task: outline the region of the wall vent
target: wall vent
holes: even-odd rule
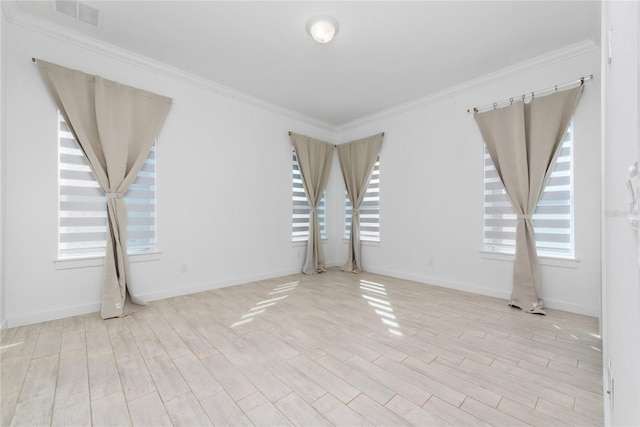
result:
[[[93,26],[99,27],[100,10],[83,2],[70,0],[54,0],[54,9],[58,12]]]

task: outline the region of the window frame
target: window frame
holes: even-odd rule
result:
[[[363,200],[363,205],[369,199],[377,199],[377,205],[369,210],[375,210],[377,214],[363,214],[361,211],[360,218],[360,241],[366,244],[378,244],[381,242],[380,223],[380,155],[378,155],[371,175],[368,182],[366,191]],[[343,236],[344,241],[350,239],[350,229],[352,214],[352,207],[346,189],[344,192],[344,210],[343,217],[344,221]],[[364,235],[362,229],[363,225],[362,218],[372,218],[371,215],[375,215],[375,228],[378,230],[372,235],[365,230]],[[360,210],[362,211],[362,204]]]
[[[95,265],[96,259],[102,266],[106,248],[106,208],[107,200],[103,190],[99,186],[85,156],[78,154],[82,149],[69,129],[62,115],[58,110],[57,131],[58,144],[57,151],[57,222],[56,269],[63,269]],[[124,196],[124,200],[128,208],[128,218],[152,218],[152,222],[141,220],[142,224],[133,224],[128,220],[127,232],[127,255],[137,261],[150,261],[158,258],[157,207],[157,140],[145,160],[145,164]],[[104,247],[101,240],[85,240],[85,242],[100,242],[99,246],[93,245],[85,248],[69,245],[65,248],[64,236],[74,235],[73,228],[80,229],[84,227],[65,220],[74,217],[92,219],[100,224],[86,225],[85,233],[104,233]],[[104,212],[100,211],[69,209],[62,209],[63,203],[82,202],[83,196],[89,202],[98,206],[103,203]],[[74,189],[85,188],[93,195],[72,194],[63,191],[63,187]],[[138,206],[153,205],[151,209],[144,208],[146,215],[139,210],[130,208],[134,199]],[[151,233],[151,238],[131,237],[134,232]],[[91,179],[73,179],[73,172],[85,175],[90,174]],[[152,192],[153,198],[143,197],[130,197]],[[63,155],[70,159],[73,166],[63,160]],[[145,241],[141,244],[133,244],[134,241]],[[77,229],[77,235],[83,232]],[[70,140],[76,145],[71,146]]]
[[[305,190],[303,185],[296,153],[292,148],[292,199],[291,234],[291,242],[294,244],[301,244],[308,241],[309,235],[309,213],[310,209],[308,204]],[[326,213],[326,189],[325,189],[317,209],[318,220],[321,240],[327,240]],[[306,219],[306,230],[295,230],[305,223],[300,221]],[[305,213],[299,212],[305,210]]]
[[[540,207],[545,205],[544,195],[551,180],[561,178],[565,176],[569,176],[569,183],[564,185],[556,185],[555,191],[569,191],[569,197],[561,200],[568,200],[569,211],[565,219],[551,218],[558,221],[569,221],[569,225],[563,229],[567,231],[569,236],[568,249],[564,251],[545,248],[539,246],[540,241],[536,238],[536,248],[541,264],[577,267],[575,236],[575,175],[574,153],[575,149],[575,124],[572,118],[563,137],[562,145],[559,149],[558,159],[564,159],[554,165],[554,170],[543,192],[536,208],[536,212]],[[487,242],[487,232],[496,230],[488,230],[487,221],[487,192],[492,190],[487,190],[487,172],[491,170],[496,171],[487,151],[486,145],[483,141],[483,187],[482,252],[483,258],[489,259],[512,260],[515,254],[515,241],[511,244]],[[537,232],[535,225],[536,221],[550,220],[540,213],[534,213],[533,217],[535,234],[545,234],[545,232]],[[516,214],[503,214],[512,218],[507,219],[513,222],[513,232],[515,234]],[[568,170],[557,169],[559,165],[568,164]],[[562,151],[568,148],[568,153],[562,155]],[[547,194],[554,192],[552,186]],[[492,164],[487,165],[487,157]],[[551,230],[561,230],[559,226]],[[548,233],[549,228],[542,228]],[[557,189],[565,186],[565,190]],[[563,214],[556,214],[557,218]],[[501,184],[502,192],[505,189]],[[507,201],[508,197],[504,191]]]

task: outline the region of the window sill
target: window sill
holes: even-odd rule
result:
[[[292,247],[306,247],[308,243],[308,240],[300,240],[296,241],[291,241]],[[326,238],[321,239],[321,240],[323,244],[327,244],[328,243],[328,239]]]
[[[381,242],[380,241],[362,240],[361,241],[361,246],[368,246],[375,247],[379,247],[381,246]],[[343,238],[342,240],[343,244],[347,245],[349,243],[349,239],[347,238]]]
[[[54,260],[55,270],[62,270],[104,266],[104,256],[94,256],[90,257],[64,258]],[[129,254],[129,262],[132,263],[156,261],[160,260],[161,256],[161,252],[150,252],[142,254]]]
[[[579,266],[579,259],[575,258],[566,258],[554,257],[539,255],[539,264],[541,265],[577,269]],[[488,259],[492,260],[513,262],[515,258],[514,254],[484,251],[480,251],[480,255],[482,259]]]

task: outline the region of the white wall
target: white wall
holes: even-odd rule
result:
[[[604,174],[604,225],[603,324],[604,356],[605,366],[611,365],[611,375],[614,381],[613,400],[605,405],[605,424],[623,426],[640,425],[640,293],[639,236],[631,228],[627,218],[629,211],[629,197],[626,187],[629,166],[639,158],[640,142],[640,32],[640,8],[637,2],[616,2],[603,2],[603,46],[608,46],[608,34],[611,29],[611,64],[608,63],[608,49],[603,52],[603,70]],[[604,382],[606,392],[609,379],[608,370],[605,369]]]
[[[384,114],[346,126],[338,137],[343,142],[385,131],[381,155],[381,243],[363,246],[363,267],[370,271],[505,298],[510,298],[513,261],[486,259],[481,256],[483,233],[483,143],[472,114],[467,113],[468,108],[503,100],[525,92],[551,87],[594,73],[595,79],[587,83],[574,117],[575,236],[577,267],[541,265],[542,291],[545,306],[598,316],[600,309],[600,180],[600,130],[599,49],[585,47],[578,55],[570,57],[553,52],[548,59],[539,59],[529,67],[519,66],[517,74],[506,72],[426,100],[422,106],[403,112]],[[338,246],[339,259],[346,257],[347,244]]]
[[[158,141],[158,219],[159,259],[131,264],[134,292],[149,300],[301,271],[305,247],[291,244],[290,149],[288,129],[332,142],[344,142],[385,130],[381,159],[382,189],[381,225],[382,243],[363,247],[363,267],[372,271],[505,298],[510,295],[512,262],[481,258],[482,236],[482,143],[474,121],[467,108],[568,81],[599,70],[599,52],[592,48],[555,53],[516,72],[512,69],[441,96],[402,113],[385,114],[336,130],[293,114],[220,95],[206,84],[104,47],[97,50],[79,41],[72,42],[12,23],[6,25],[6,101],[5,204],[6,316],[10,327],[99,309],[102,267],[62,269],[55,263],[57,231],[56,109],[30,57],[36,57],[168,96],[175,100]],[[599,111],[598,76],[588,84],[575,116],[576,244],[577,268],[543,265],[543,296],[548,306],[595,315],[599,314],[600,277],[599,192]],[[335,155],[327,191],[327,228],[326,257],[328,265],[341,265],[346,257],[346,244],[343,240],[343,183]],[[179,273],[182,264],[188,264],[188,274]]]
[[[5,50],[5,39],[6,41],[5,30],[7,25],[4,10],[0,9],[0,335],[6,330],[7,326],[5,304],[6,306],[4,272],[4,253],[4,205],[4,155],[5,139],[4,135],[5,125],[5,73]]]
[[[31,58],[39,58],[171,97],[175,100],[158,140],[158,238],[161,254],[158,260],[135,263],[131,265],[134,292],[147,299],[154,299],[258,279],[300,272],[305,249],[291,245],[291,143],[286,131],[290,130],[332,141],[335,134],[333,130],[313,122],[228,97],[165,72],[115,57],[106,49],[103,53],[10,23],[7,27],[6,71],[6,150],[3,162],[6,178],[6,227],[3,237],[6,243],[6,316],[11,326],[99,310],[102,270],[100,266],[61,270],[56,268],[57,214],[57,153],[56,108]],[[188,274],[180,273],[182,263],[188,265]]]

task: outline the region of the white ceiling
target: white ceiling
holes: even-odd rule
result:
[[[170,65],[276,105],[336,126],[401,105],[534,57],[587,40],[599,43],[600,2],[595,1],[353,1],[347,2],[279,1],[86,1],[101,11],[101,26],[95,28],[53,11],[52,1],[18,1],[13,3],[12,11],[35,17]],[[329,45],[314,43],[304,29],[310,16],[329,13],[340,22],[340,31]]]

